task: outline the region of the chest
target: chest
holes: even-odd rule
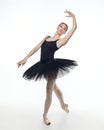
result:
[[[55,41],[47,42],[46,40],[42,45],[41,49],[44,51],[48,51],[49,53],[49,51],[53,52],[57,50],[56,43]]]

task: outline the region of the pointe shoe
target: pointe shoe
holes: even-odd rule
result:
[[[44,123],[47,125],[50,125],[51,123],[48,119],[44,119]]]
[[[68,107],[68,104],[63,104],[67,107]]]
[[[64,106],[62,106],[62,108],[65,112],[69,113],[68,104],[64,104]]]
[[[52,123],[46,118],[48,117],[44,117],[43,115],[43,120],[46,125],[50,125]]]

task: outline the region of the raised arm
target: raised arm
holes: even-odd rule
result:
[[[31,56],[36,52],[37,52],[43,43],[44,41],[48,36],[46,36],[43,40],[32,49],[22,60],[17,63],[18,67],[21,65],[23,66],[27,61],[30,56]]]
[[[73,13],[67,10],[65,10],[65,13],[69,14],[65,17],[71,17],[72,19],[72,27],[69,31],[65,36],[66,37],[64,37],[58,41],[57,45],[59,46],[57,47],[60,47],[66,44],[69,40],[77,28],[77,24],[75,16]]]

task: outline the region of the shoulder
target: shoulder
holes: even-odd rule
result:
[[[47,35],[42,39],[41,43],[42,43],[50,36]]]
[[[42,39],[45,40],[50,36],[47,35]]]
[[[46,35],[37,45],[36,47],[38,48],[42,47],[41,46],[45,41],[48,37],[48,35]]]
[[[45,38],[48,38],[52,36],[46,35]]]

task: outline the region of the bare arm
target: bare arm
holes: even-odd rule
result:
[[[21,65],[23,66],[27,61],[29,57],[33,55],[33,54],[39,50],[44,41],[48,36],[46,36],[43,40],[32,49],[22,60],[17,63],[18,67]]]
[[[77,28],[77,24],[75,16],[73,13],[66,10],[65,13],[67,13],[69,15],[65,17],[71,17],[72,19],[72,27],[70,31],[66,34],[64,38],[63,38],[58,41],[57,42],[57,46],[60,47],[66,44],[69,40]]]
[[[40,49],[41,46],[44,41],[47,37],[47,35],[43,40],[32,49],[25,58],[26,59],[27,59]]]

